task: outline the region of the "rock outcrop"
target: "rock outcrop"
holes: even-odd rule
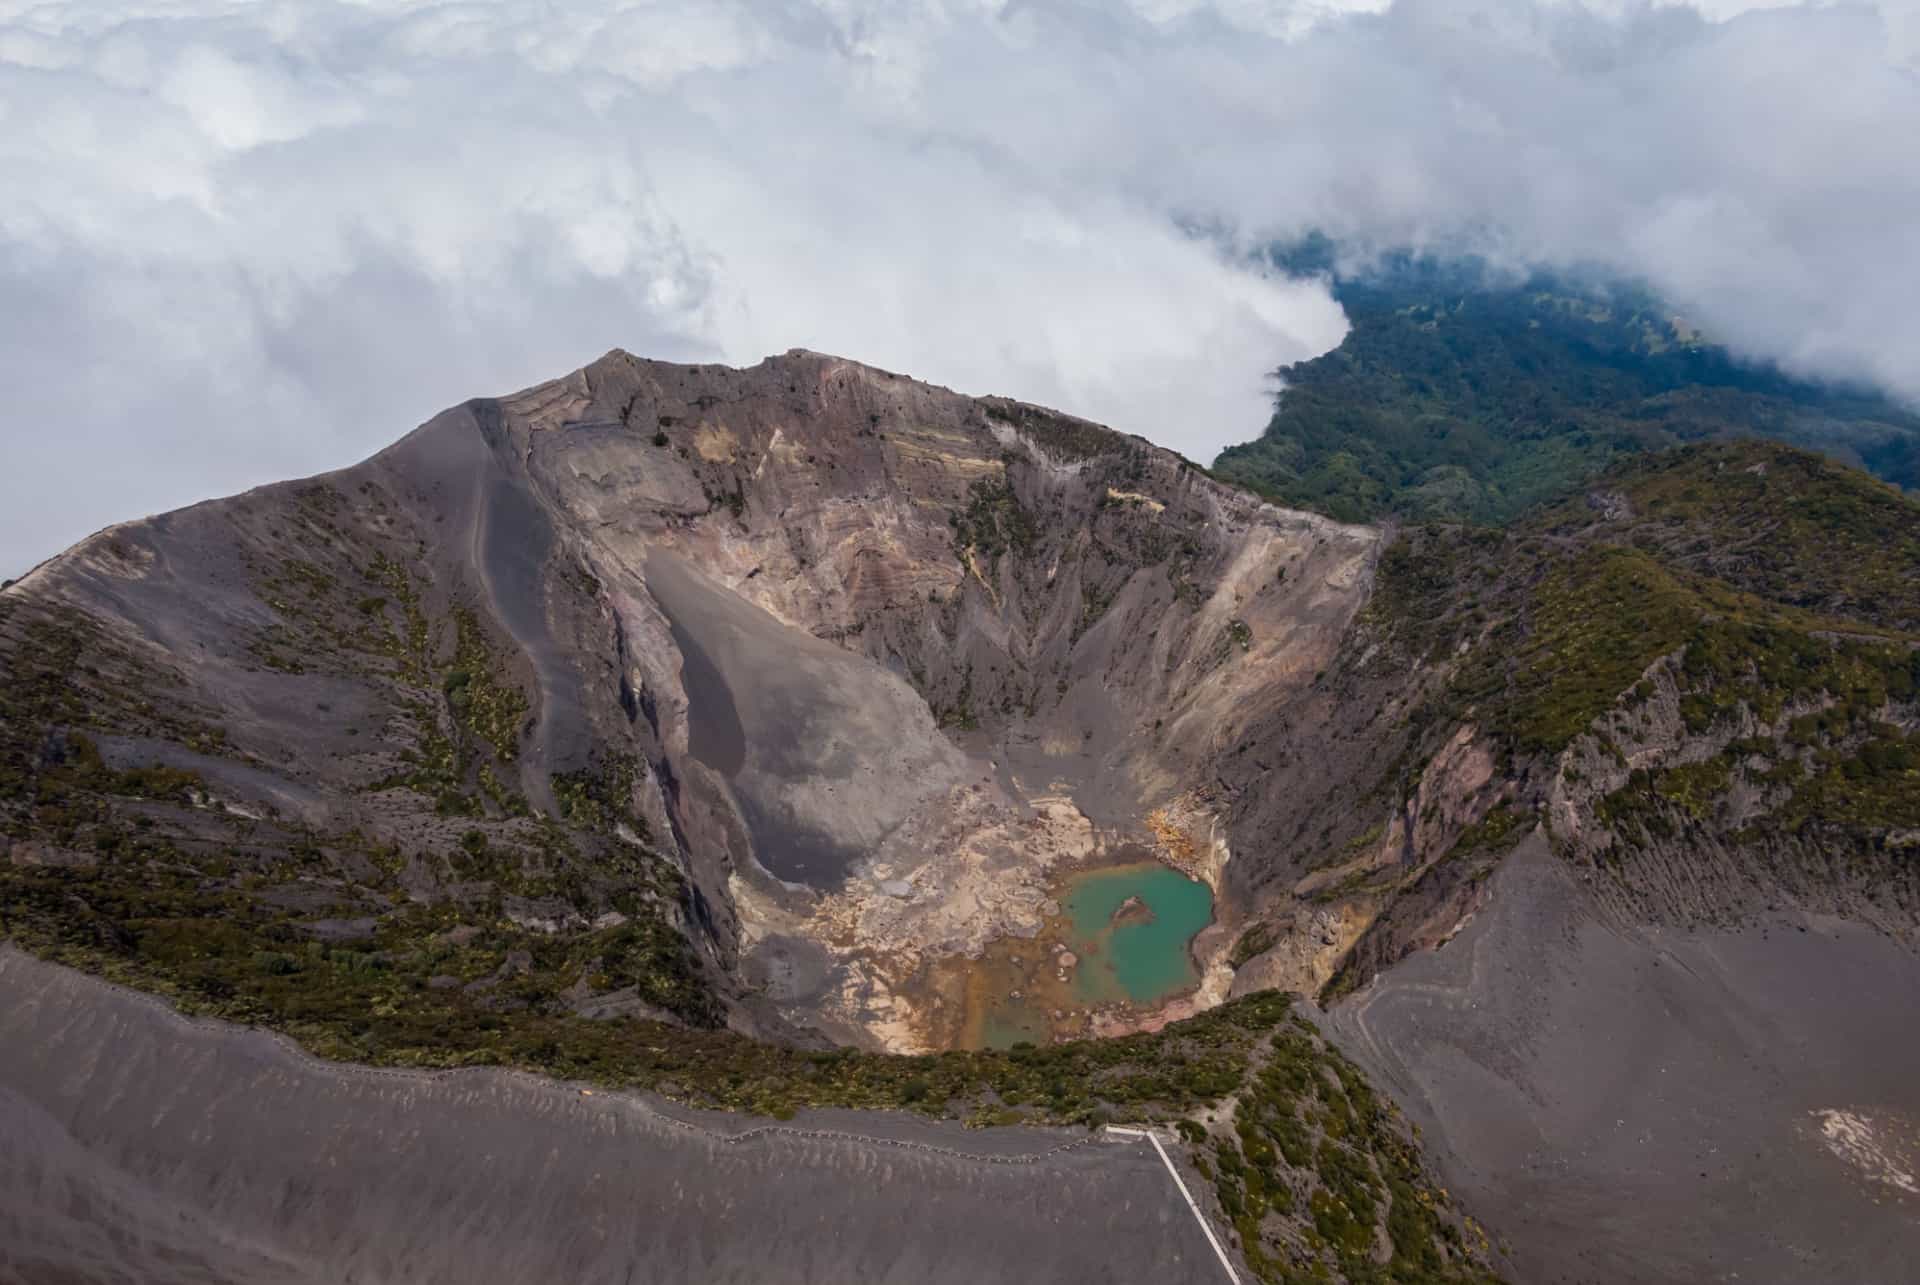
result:
[[[1003,936],[1033,934],[1058,871],[1139,844],[1215,884],[1230,904],[1269,877],[1233,871],[1239,842],[1221,764],[1272,738],[1311,694],[1365,598],[1379,532],[1267,506],[1152,445],[1031,406],[956,394],[833,357],[795,351],[748,370],[676,366],[614,353],[551,385],[452,409],[361,466],[110,529],[36,570],[6,593],[8,638],[17,655],[59,634],[80,656],[113,655],[80,715],[42,724],[86,739],[109,773],[159,765],[194,779],[208,806],[173,821],[196,843],[222,843],[220,818],[299,828],[324,858],[290,885],[321,883],[362,912],[396,904],[484,916],[496,899],[526,932],[591,941],[611,915],[649,914],[685,936],[735,1024],[775,1033],[810,1027],[835,1040],[924,1048],[938,1025],[935,971]],[[577,1006],[604,1006],[586,968],[565,978]]]
[[[299,972],[316,921],[353,923],[382,966],[422,982],[458,975],[464,1003],[600,1015],[645,1012],[783,1038],[921,1051],[966,1029],[966,969],[996,940],[1036,935],[1067,870],[1147,852],[1213,887],[1217,921],[1193,943],[1203,987],[1162,1012],[1102,1018],[1122,1031],[1265,985],[1335,993],[1456,932],[1482,901],[1488,872],[1535,825],[1612,880],[1626,913],[1733,914],[1786,897],[1904,932],[1920,894],[1811,832],[1756,833],[1747,821],[1795,793],[1785,773],[1839,747],[1905,763],[1904,732],[1822,732],[1792,752],[1755,744],[1836,706],[1826,686],[1705,727],[1687,724],[1745,679],[1688,677],[1688,625],[1732,610],[1609,527],[1660,507],[1642,481],[1549,532],[1392,534],[1274,507],[1143,441],[1016,401],[964,396],[838,358],[797,351],[748,369],[672,365],[614,352],[562,380],[449,410],[362,465],[105,530],[4,590],[6,832],[13,870],[95,869],[110,902],[150,867],[196,872],[174,913],[179,955],[148,965],[250,996],[258,983],[211,944]],[[47,877],[31,885],[41,931],[54,940],[118,941],[125,919]],[[1667,769],[1744,754],[1743,787],[1677,850],[1670,819],[1710,817]],[[1621,576],[1653,596],[1659,619],[1588,643],[1587,604],[1615,600]],[[1845,643],[1827,686],[1906,664],[1882,643]],[[1910,679],[1855,713],[1897,730],[1912,725]],[[1748,515],[1800,471],[1738,472]],[[1820,582],[1825,606],[1869,600],[1849,582]],[[1633,785],[1663,822],[1629,816]],[[1686,555],[1719,575],[1754,564]],[[1869,842],[1881,854],[1903,842],[1883,825]]]

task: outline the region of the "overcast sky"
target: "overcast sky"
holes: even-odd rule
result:
[[[0,575],[14,575],[101,525],[364,457],[445,405],[561,374],[618,345],[649,356],[747,363],[796,345],[836,352],[975,393],[1010,393],[1100,419],[1203,459],[1263,428],[1273,368],[1337,344],[1346,323],[1321,284],[1267,278],[1248,266],[1247,248],[1316,227],[1360,242],[1476,246],[1531,264],[1594,261],[1648,277],[1721,339],[1804,372],[1862,378],[1920,398],[1920,0],[1807,6],[1510,0],[517,0],[482,4],[411,0],[0,0]]]

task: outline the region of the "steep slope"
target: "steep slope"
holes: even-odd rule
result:
[[[1502,1030],[1457,1046],[1424,1034],[1418,1004],[1382,1003],[1419,949],[1490,934],[1474,923],[1525,862],[1549,861],[1577,892],[1555,940],[1724,932],[1787,915],[1836,915],[1897,953],[1916,929],[1916,518],[1913,502],[1861,475],[1784,447],[1727,442],[1621,464],[1583,497],[1506,529],[1358,527],[1272,506],[1140,441],[1024,404],[964,397],[840,359],[796,351],[748,370],[667,365],[615,353],[558,382],[452,410],[355,468],[109,529],[0,592],[1,932],[36,953],[165,995],[194,1011],[273,1026],[323,1055],[405,1066],[516,1065],[780,1116],[803,1107],[908,1107],[980,1123],[1174,1120],[1240,1255],[1259,1277],[1472,1278],[1487,1262],[1470,1226],[1436,1194],[1398,1117],[1333,1045],[1342,1042],[1432,1129],[1461,1107],[1445,1076],[1478,1056],[1483,1088],[1543,1101],[1534,1070],[1567,1052],[1536,1041],[1502,1062]],[[1174,868],[1212,921],[1175,945],[1183,977],[1143,997],[1080,988],[1093,963],[1067,949],[1084,880]],[[1525,1191],[1483,1179],[1503,1151],[1451,1133],[1440,1155],[1498,1221],[1523,1222]],[[1486,1013],[1539,1012],[1541,977],[1503,973],[1447,983]],[[1099,913],[1101,950],[1156,914],[1136,896]],[[1342,1000],[1326,1036],[1270,993],[1277,988]],[[1547,1111],[1539,1145],[1560,1156],[1585,1126]],[[1624,1189],[1595,1180],[1598,1246]]]
[[[1103,1001],[1047,1017],[1050,1036],[1149,1028],[1131,1037],[912,1059],[822,1049],[827,1041],[915,1049],[972,1041],[985,978],[1058,922],[1061,873],[1157,858],[1217,892],[1224,916],[1260,874],[1238,877],[1215,768],[1263,727],[1294,719],[1363,599],[1379,533],[1271,508],[1142,443],[1019,403],[972,400],[837,359],[796,352],[746,371],[668,366],[615,353],[554,384],[453,409],[362,466],[107,530],[4,590],[0,614],[6,672],[0,763],[7,861],[0,869],[0,927],[12,941],[207,1014],[272,1025],[323,1055],[400,1066],[514,1065],[785,1117],[804,1106],[901,1107],[972,1124],[1178,1120],[1205,1204],[1257,1276],[1485,1278],[1487,1244],[1432,1185],[1397,1114],[1277,995],[1226,1005],[1228,933],[1216,926],[1194,944],[1200,984],[1162,1004]],[[177,1154],[88,1125],[44,1100],[46,1067],[29,1059],[3,1068],[38,1164],[101,1198],[102,1217],[131,1236],[237,1166],[274,1192],[301,1183],[302,1146]],[[214,1269],[237,1236],[298,1278],[308,1234],[221,1199],[167,1246]],[[446,1259],[445,1207],[423,1207],[405,1245],[390,1219],[361,1227],[369,1262],[419,1245]],[[43,1262],[80,1268],[88,1253],[68,1223],[28,1214]],[[29,1026],[46,1014],[16,965],[6,1011]],[[190,1113],[227,1094],[223,1078],[165,1108]],[[788,1265],[800,1280],[850,1246],[835,1242]],[[121,1053],[153,1049],[158,1029],[126,1037]],[[442,1139],[436,1152],[457,1168],[471,1149]]]
[[[1362,601],[1378,533],[1270,508],[1141,442],[1028,406],[965,398],[841,360],[796,352],[746,371],[668,366],[614,354],[561,382],[448,412],[362,466],[106,531],[6,590],[8,823],[16,869],[85,868],[112,880],[118,852],[181,871],[172,957],[217,994],[310,998],[309,951],[360,942],[426,984],[503,1005],[649,1015],[915,1050],[967,1040],[981,1021],[974,963],[996,939],[1034,939],[1054,916],[1066,871],[1155,854],[1226,895],[1231,846],[1214,799],[1218,759],[1303,699]],[[1201,990],[1162,1009],[1060,1011],[1055,1032],[1127,1029],[1219,1001],[1229,981],[1218,932],[1201,944]],[[27,894],[69,934],[81,909],[52,887]]]
[[[1920,1246],[1920,1195],[1912,1180],[1920,1150],[1920,1045],[1913,1020],[1920,956],[1882,933],[1780,903],[1731,925],[1654,925],[1623,918],[1594,894],[1594,878],[1533,840],[1491,876],[1487,904],[1444,950],[1416,954],[1328,1014],[1330,1032],[1405,1109],[1456,1198],[1495,1221],[1515,1280],[1590,1285],[1627,1281],[1677,1285],[1712,1280],[1854,1283],[1905,1280]]]
[[[1499,1226],[1516,1279],[1571,1282],[1897,1279],[1920,1250],[1911,1167],[1920,1108],[1920,1047],[1911,1039],[1920,903],[1919,639],[1909,631],[1920,507],[1874,480],[1785,446],[1730,442],[1624,463],[1585,496],[1504,531],[1432,528],[1407,531],[1382,554],[1374,596],[1328,683],[1358,686],[1384,670],[1428,676],[1410,709],[1403,784],[1367,810],[1374,822],[1296,894],[1322,903],[1323,923],[1365,923],[1326,991],[1331,1032],[1409,1112],[1452,1189]],[[1298,969],[1300,912],[1282,903],[1235,982],[1247,990]]]
[[[1748,442],[1695,447],[1622,465],[1586,497],[1505,530],[1433,527],[1409,529],[1382,554],[1374,595],[1327,682],[1358,693],[1388,674],[1420,674],[1413,695],[1383,710],[1408,748],[1368,808],[1373,823],[1295,892],[1324,902],[1330,919],[1367,923],[1333,993],[1364,983],[1381,966],[1450,935],[1479,902],[1490,869],[1536,825],[1632,922],[1727,922],[1781,904],[1848,915],[1911,942],[1920,908],[1920,874],[1911,858],[1920,762],[1908,740],[1920,714],[1920,658],[1907,604],[1920,567],[1920,507],[1881,483],[1787,447]],[[1241,989],[1271,975],[1266,964],[1242,971]]]

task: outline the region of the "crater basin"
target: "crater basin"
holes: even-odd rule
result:
[[[1154,860],[1086,869],[1067,876],[1059,896],[1060,913],[1049,920],[1039,940],[997,942],[970,979],[970,1019],[962,1042],[972,1047],[1007,1047],[1022,1041],[1044,1043],[1055,1035],[1080,1034],[1090,1010],[1115,1006],[1148,1009],[1196,987],[1201,980],[1190,951],[1193,940],[1213,919],[1213,893],[1207,885]]]

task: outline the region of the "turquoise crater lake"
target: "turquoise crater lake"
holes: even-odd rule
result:
[[[1155,861],[1136,861],[1068,874],[1059,887],[1059,913],[1049,918],[1038,939],[1004,938],[994,943],[969,973],[962,1046],[1003,1048],[1022,1042],[1041,1042],[1090,1034],[1090,1015],[1096,1010],[1123,1005],[1145,1010],[1196,988],[1201,978],[1190,953],[1193,940],[1213,919],[1213,895],[1209,886]]]
[[[1123,1001],[1149,1005],[1196,986],[1200,980],[1189,950],[1191,941],[1211,920],[1214,900],[1208,886],[1160,863],[1149,862],[1089,871],[1071,879],[1062,905],[1073,930],[1070,948],[1080,957],[1075,978],[1075,995],[1084,1005]],[[1137,909],[1119,914],[1130,899],[1137,899]]]

